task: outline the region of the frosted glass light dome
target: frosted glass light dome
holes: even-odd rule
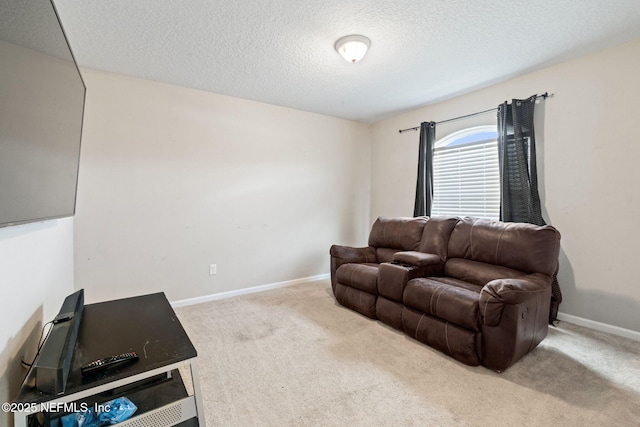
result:
[[[361,60],[365,55],[372,42],[367,37],[360,35],[350,35],[341,38],[335,43],[335,48],[339,54],[345,58],[348,62],[355,63]]]

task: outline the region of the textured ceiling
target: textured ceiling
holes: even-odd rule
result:
[[[82,66],[369,123],[584,54],[640,37],[640,3],[636,0],[539,0],[535,1],[373,0],[216,0],[54,0],[76,59]],[[339,37],[354,33],[370,37],[372,45],[366,57],[356,64],[347,63],[333,48]]]

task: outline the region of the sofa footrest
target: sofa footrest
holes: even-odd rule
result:
[[[403,304],[398,302],[393,301],[382,296],[378,296],[376,304],[376,314],[378,319],[382,322],[398,330],[403,331],[402,320]]]
[[[337,301],[342,305],[373,319],[377,319],[376,312],[376,303],[377,295],[366,292],[343,284],[338,282],[335,286],[334,293]]]
[[[402,315],[403,330],[407,335],[444,353],[467,365],[474,366],[478,366],[481,362],[478,356],[478,346],[482,344],[478,333],[472,331],[412,309],[405,306]]]

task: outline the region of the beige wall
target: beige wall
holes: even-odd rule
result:
[[[162,291],[173,301],[328,273],[329,260],[328,251],[331,243],[358,244],[366,240],[369,225],[370,191],[370,127],[363,124],[240,99],[91,70],[82,70],[88,88],[75,225],[75,260],[76,288],[85,288],[85,297],[88,302]],[[217,264],[218,275],[209,276],[210,263]]]
[[[424,108],[415,110],[375,124],[373,130],[371,218],[381,215],[412,215],[417,163],[418,132],[398,134],[398,130],[418,125],[422,121],[437,121],[491,108],[507,99],[527,97],[535,93],[550,92],[555,96],[538,104],[536,133],[538,139],[539,175],[544,213],[549,223],[557,227],[562,234],[562,248],[559,278],[564,297],[560,312],[640,332],[640,289],[636,272],[637,258],[637,243],[640,239],[640,227],[636,224],[640,213],[640,199],[637,195],[640,182],[640,139],[638,131],[640,88],[640,40],[554,66],[481,90]],[[479,124],[494,124],[496,116],[492,113],[439,126],[436,137],[441,137],[455,130]]]
[[[0,312],[3,318],[0,330],[0,402],[11,402],[16,396],[26,372],[21,366],[21,358],[31,361],[35,355],[42,326],[57,314],[66,296],[73,292],[73,218],[53,220],[0,229]],[[8,414],[3,411],[0,415],[0,425],[12,425]]]

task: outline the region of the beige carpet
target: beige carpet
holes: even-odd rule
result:
[[[337,305],[327,280],[175,309],[199,353],[201,382],[207,426],[585,426],[640,426],[640,343],[561,322],[535,350],[501,375],[484,368],[465,366],[380,323]]]

